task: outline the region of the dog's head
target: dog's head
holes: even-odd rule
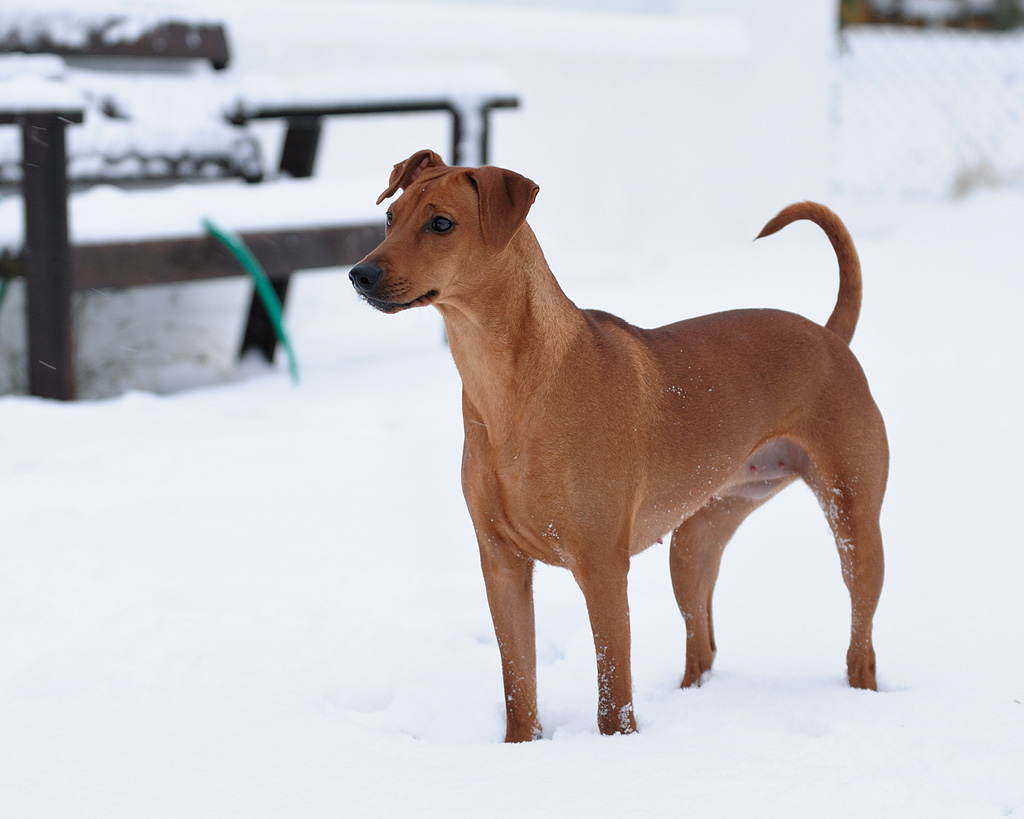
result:
[[[477,290],[478,278],[494,267],[494,257],[504,253],[522,226],[539,189],[534,182],[514,172],[490,166],[476,168],[448,167],[434,151],[422,150],[394,166],[387,189],[379,196],[378,205],[401,189],[404,193],[388,207],[385,240],[349,272],[355,290],[372,306],[388,314],[412,307],[450,302]]]

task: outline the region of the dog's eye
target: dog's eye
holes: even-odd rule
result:
[[[436,216],[430,223],[430,230],[435,233],[442,234],[450,232],[454,226],[454,222],[449,218],[441,216]]]
[[[393,219],[393,213],[389,210],[386,214],[386,228],[389,229],[392,227]]]

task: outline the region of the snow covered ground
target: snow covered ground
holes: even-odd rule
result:
[[[113,399],[64,405],[8,395],[0,405],[0,817],[43,817],[595,816],[996,817],[1024,815],[1024,552],[1012,510],[1024,487],[1019,407],[1024,391],[1018,312],[1024,293],[1019,237],[1024,192],[983,189],[955,202],[831,197],[856,239],[866,276],[864,309],[854,345],[889,427],[893,469],[883,518],[888,574],[876,625],[880,692],[851,691],[843,682],[849,606],[825,520],[808,491],[793,487],[746,522],[726,553],[715,601],[719,654],[711,680],[699,690],[680,690],[685,634],[671,591],[665,545],[637,557],[630,578],[637,736],[598,736],[593,647],[581,596],[567,573],[541,567],[536,580],[540,698],[545,740],[504,747],[500,669],[471,528],[460,491],[460,386],[433,310],[384,317],[356,301],[343,271],[300,278],[287,316],[303,368],[303,385],[293,389],[284,370],[249,366],[231,383],[159,396],[137,390]],[[816,227],[798,224],[760,243],[721,235],[704,242],[682,242],[664,232],[620,236],[599,222],[588,246],[556,186],[522,160],[508,163],[539,181],[537,233],[568,294],[581,306],[605,308],[645,326],[734,306],[781,306],[823,321],[832,308],[837,276],[832,251]],[[668,186],[647,208],[665,211],[702,192]],[[600,199],[596,179],[578,179],[572,197]],[[743,231],[750,238],[788,197],[788,192]],[[539,138],[506,154],[539,153]],[[558,227],[573,221],[572,242]]]

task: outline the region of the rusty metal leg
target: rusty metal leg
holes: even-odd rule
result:
[[[490,148],[491,114],[494,110],[518,107],[518,100],[514,98],[490,98],[476,101],[464,107],[462,114],[463,123],[455,122],[456,132],[463,146],[460,159],[468,165],[487,165],[490,161]]]
[[[312,176],[322,130],[321,120],[317,117],[304,117],[290,120],[283,145],[279,170],[295,178],[306,178]],[[243,356],[250,350],[256,350],[269,362],[273,361],[278,341],[271,320],[254,289],[239,355]],[[271,281],[283,307],[290,279],[285,277]]]
[[[244,355],[250,350],[257,350],[267,362],[272,362],[274,358],[278,341],[273,324],[258,294],[254,292],[251,300],[250,307],[243,338],[240,355]],[[289,284],[289,278],[271,280],[271,284],[283,307]]]
[[[486,165],[490,162],[489,153],[490,127],[490,107],[482,106],[479,113],[481,118],[479,141],[479,156],[481,165]]]
[[[464,133],[463,113],[457,108],[453,106],[450,111],[452,119],[452,131],[451,164],[454,166],[460,166],[465,162],[463,141]]]
[[[65,132],[66,119],[54,114],[33,114],[22,119],[24,178],[26,299],[27,303],[29,388],[32,395],[63,400],[75,399],[74,346],[71,305],[72,285],[71,255],[68,231]]]
[[[296,178],[306,178],[312,176],[322,130],[321,119],[316,117],[304,117],[290,120],[288,125],[279,165],[279,171]]]

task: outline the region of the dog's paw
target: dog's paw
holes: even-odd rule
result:
[[[691,675],[688,671],[683,680],[680,687],[683,689],[694,688],[701,688],[711,677],[712,673],[710,668]]]
[[[507,728],[505,740],[506,743],[518,743],[535,741],[542,738],[542,727],[539,722],[535,722],[531,725],[520,728],[515,728],[511,725]]]

